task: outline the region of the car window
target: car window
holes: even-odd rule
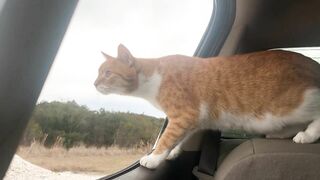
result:
[[[320,47],[297,47],[295,48],[278,48],[284,50],[296,52],[304,55],[311,58],[319,63],[320,63]],[[230,130],[228,131],[223,131],[221,135],[225,138],[247,138],[258,137],[262,137],[263,135],[251,133],[249,133],[239,130]]]
[[[211,0],[198,1],[194,0],[161,1],[155,0],[141,0],[137,1],[125,0],[92,0],[88,1],[83,0],[79,3],[50,72],[18,151],[18,155],[35,164],[54,171],[72,171],[80,173],[96,173],[104,175],[112,173],[124,168],[149,152],[159,132],[166,115],[144,100],[136,98],[113,95],[105,96],[96,91],[93,83],[97,75],[99,65],[104,61],[100,51],[106,52],[116,57],[117,46],[121,43],[128,47],[136,57],[156,57],[174,54],[182,54],[192,56],[205,30],[211,16],[212,8]]]

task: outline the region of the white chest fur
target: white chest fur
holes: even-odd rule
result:
[[[157,100],[157,96],[158,96],[162,78],[160,74],[156,72],[154,72],[152,76],[146,77],[145,75],[141,74],[139,74],[139,83],[138,88],[131,94],[134,96],[140,97],[148,101],[154,106],[160,110],[161,110],[161,108]]]

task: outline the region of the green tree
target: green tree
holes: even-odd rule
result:
[[[34,140],[40,140],[45,138],[45,146],[50,147],[60,138],[62,138],[62,144],[67,148],[83,143],[87,146],[109,146],[115,144],[124,147],[138,146],[141,142],[146,143],[152,143],[155,139],[160,129],[163,119],[160,119],[149,116],[131,113],[115,112],[111,112],[101,109],[98,111],[91,111],[85,106],[78,105],[75,101],[65,102],[42,102],[37,105],[25,133],[22,143],[27,144]]]

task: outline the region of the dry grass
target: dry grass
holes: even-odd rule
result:
[[[98,174],[109,174],[117,171],[129,165],[140,158],[145,154],[151,149],[151,145],[143,146],[145,147],[127,149],[121,148],[114,146],[106,148],[102,147],[102,148],[80,146],[71,148],[72,149],[67,150],[60,146],[55,146],[51,148],[46,148],[39,143],[35,142],[30,146],[20,146],[16,153],[26,160],[32,163],[51,170],[58,172],[62,171],[83,172],[90,172]]]

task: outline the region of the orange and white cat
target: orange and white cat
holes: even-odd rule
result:
[[[218,129],[222,130],[239,129],[251,132],[266,134],[281,130],[286,126],[303,123],[310,122],[306,129],[297,133],[292,140],[297,143],[312,143],[320,137],[320,65],[311,59],[297,53],[278,50],[266,51],[227,57],[201,58],[176,55],[150,59],[134,58],[124,45],[118,45],[118,57],[112,57],[103,53],[106,59],[99,69],[99,75],[95,82],[96,89],[104,94],[112,93],[140,97],[147,100],[156,107],[165,112],[168,117],[169,122],[154,151],[140,160],[141,165],[150,168],[155,168],[165,159],[171,159],[179,155],[181,143],[194,132],[200,129]]]

